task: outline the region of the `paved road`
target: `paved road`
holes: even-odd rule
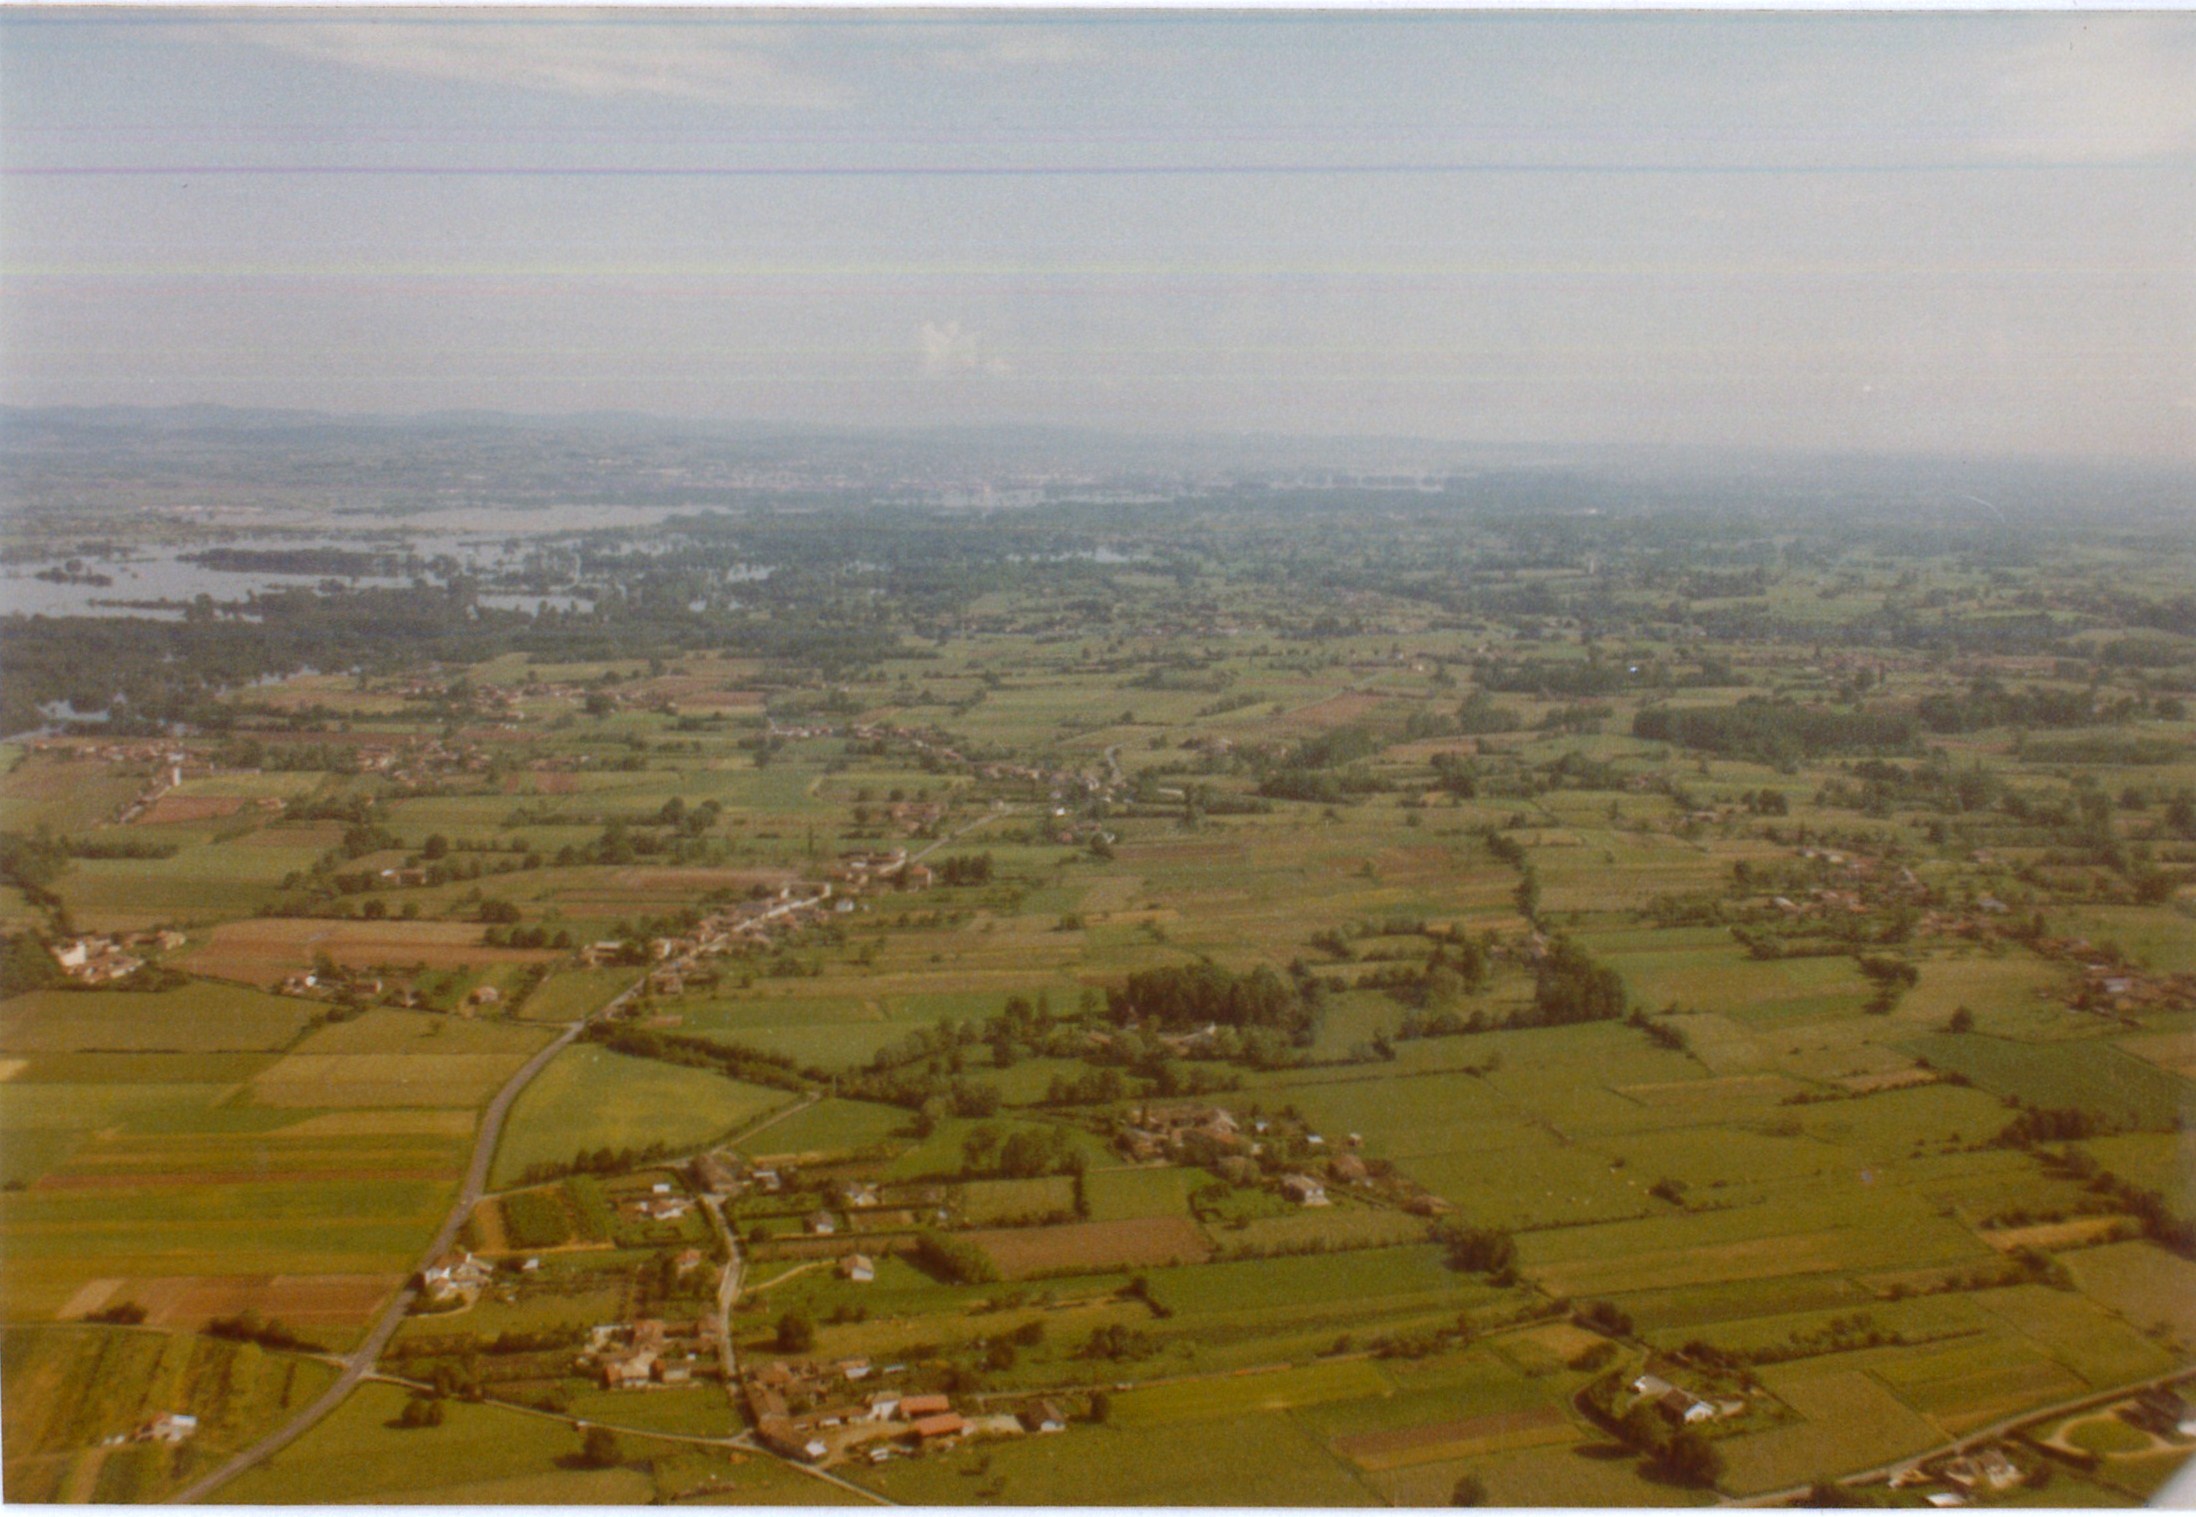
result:
[[[703,1195],[701,1202],[710,1222],[727,1249],[727,1260],[720,1275],[716,1311],[720,1348],[720,1369],[727,1397],[737,1406],[741,1400],[731,1319],[738,1296],[744,1262],[735,1232],[723,1214],[721,1204],[715,1196]]]
[[[874,1504],[893,1506],[900,1505],[887,1497],[847,1480],[827,1470],[800,1460],[788,1459],[771,1451],[759,1441],[743,1433],[738,1437],[727,1441],[729,1445],[774,1459],[792,1470],[831,1484]]]
[[[710,1221],[727,1249],[727,1262],[720,1276],[717,1307],[722,1377],[727,1394],[737,1408],[743,1400],[736,1371],[736,1357],[731,1318],[741,1287],[744,1262],[736,1230],[723,1212],[720,1200],[706,1194],[701,1201]],[[756,1123],[716,1147],[745,1142],[754,1135],[816,1104],[820,1098],[812,1093]]]
[[[332,1411],[372,1371],[417,1297],[409,1282],[393,1298],[364,1342],[342,1361],[343,1369],[330,1388],[285,1424],[169,1498],[172,1503],[195,1503],[290,1444]],[[484,1113],[473,1155],[452,1209],[420,1260],[415,1275],[448,1251],[484,1193],[501,1128],[518,1095],[554,1057],[573,1042],[592,1020],[611,1014],[636,993],[637,983],[608,1002],[591,1017],[573,1024],[525,1063],[497,1094]]]
[[[938,849],[993,821],[1015,813],[1015,808],[1009,803],[999,801],[994,803],[994,809],[962,826],[957,830],[939,837],[920,850],[910,855],[906,862],[911,865],[920,861]]]

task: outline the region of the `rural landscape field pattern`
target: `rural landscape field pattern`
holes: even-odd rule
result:
[[[1815,512],[1772,498],[1636,509],[1459,480],[1420,489],[1179,486],[1159,504],[737,506],[516,538],[491,570],[405,555],[402,513],[342,527],[265,507],[233,532],[320,534],[230,563],[329,576],[236,613],[204,606],[0,620],[13,737],[0,750],[7,981],[0,1005],[0,1385],[8,1501],[1469,1504],[2139,1504],[2196,1448],[2178,1377],[2196,1370],[2196,890],[2196,553],[2171,520]],[[18,564],[226,539],[122,493],[106,519],[11,517]],[[536,610],[491,604],[517,590],[574,597]]]

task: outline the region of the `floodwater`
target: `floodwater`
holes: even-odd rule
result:
[[[293,587],[311,589],[333,582],[354,589],[407,587],[414,576],[344,576],[219,568],[187,561],[187,555],[215,546],[246,551],[298,551],[328,549],[446,559],[490,583],[477,597],[482,606],[527,612],[591,610],[595,597],[581,585],[549,590],[510,588],[512,578],[523,579],[533,553],[561,550],[558,540],[584,533],[651,527],[675,512],[667,508],[588,507],[472,508],[402,517],[394,527],[385,518],[364,518],[355,532],[214,538],[201,545],[161,548],[110,559],[73,555],[84,573],[109,578],[110,584],[41,580],[36,575],[63,560],[0,566],[0,614],[126,616],[173,620],[181,610],[125,604],[131,602],[188,602],[203,594],[219,602],[239,602],[249,594]],[[726,584],[765,578],[773,571],[766,565],[736,565],[719,573]],[[625,546],[648,556],[676,553],[677,544],[641,538]],[[499,577],[507,588],[492,588]]]

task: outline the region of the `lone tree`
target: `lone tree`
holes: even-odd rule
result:
[[[799,1353],[807,1351],[815,1342],[815,1326],[813,1320],[805,1311],[795,1309],[782,1314],[776,1325],[776,1346],[780,1352]]]
[[[1482,1481],[1476,1474],[1466,1473],[1458,1479],[1452,1491],[1450,1505],[1460,1507],[1473,1507],[1485,1504],[1486,1490]]]
[[[610,1429],[593,1425],[587,1429],[582,1439],[581,1460],[586,1467],[599,1469],[614,1467],[622,1462],[622,1451],[617,1434]]]
[[[1680,1428],[1674,1432],[1654,1460],[1670,1476],[1690,1486],[1711,1487],[1723,1471],[1723,1460],[1719,1451],[1695,1428]]]

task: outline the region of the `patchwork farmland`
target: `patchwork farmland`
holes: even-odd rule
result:
[[[162,734],[47,731],[0,746],[8,979],[0,1004],[0,1391],[9,1500],[1455,1504],[1656,1505],[1851,1500],[2130,1504],[2160,1489],[2196,1440],[2173,1409],[2196,1362],[2196,980],[2191,977],[2196,642],[2122,625],[2117,605],[2171,605],[2191,559],[2112,532],[1982,571],[1971,543],[1921,557],[1791,520],[1678,532],[1682,555],[1599,520],[1397,510],[1350,534],[1232,497],[1121,527],[1119,562],[1085,556],[1071,516],[913,517],[897,550],[960,566],[928,590],[869,576],[837,517],[690,521],[668,538],[693,565],[788,564],[785,585],[858,583],[876,642],[764,645],[757,630],[811,614],[776,578],[740,582],[756,620],[678,641],[638,618],[656,558],[569,546],[605,593],[585,638],[448,628],[447,655],[223,687],[216,721]],[[2028,606],[2049,608],[2043,652],[2001,649],[1994,630]],[[1307,556],[1350,568],[1278,599]]]

